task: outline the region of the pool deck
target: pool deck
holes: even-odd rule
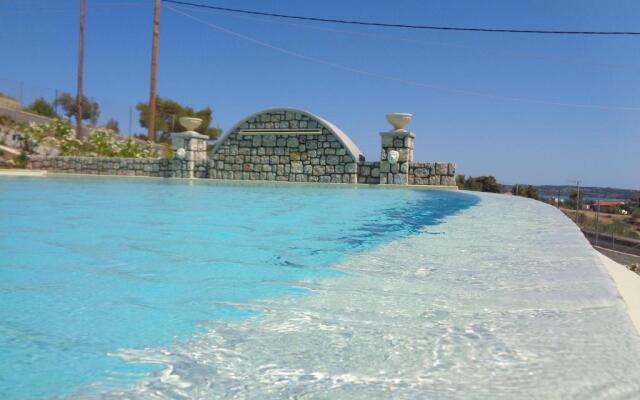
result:
[[[42,170],[20,169],[0,169],[0,176],[43,176],[47,174],[47,172]]]
[[[621,264],[617,263],[604,255],[596,251],[596,253],[603,263],[608,272],[617,286],[619,293],[626,305],[630,317],[639,335],[640,333],[640,275],[629,270]]]

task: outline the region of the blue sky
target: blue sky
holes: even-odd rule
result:
[[[567,184],[579,178],[584,185],[640,188],[640,36],[556,36],[396,30],[241,17],[165,4],[162,13],[160,47],[159,94],[199,108],[213,107],[215,124],[227,129],[244,116],[262,108],[282,105],[306,109],[333,121],[353,138],[371,161],[379,158],[379,132],[389,128],[383,114],[394,111],[415,113],[410,128],[417,134],[415,158],[422,161],[458,161],[459,172],[469,175],[493,174],[504,183]],[[414,24],[577,30],[640,30],[640,1],[439,1],[407,0],[387,1],[193,0],[204,3],[282,13]],[[77,56],[78,0],[0,0],[0,42],[4,51],[0,64],[0,91],[22,97],[25,104],[39,94],[53,99],[55,89],[74,92]],[[130,107],[134,107],[133,130],[140,133],[134,104],[148,99],[152,0],[88,0],[85,76],[85,92],[102,104],[102,122],[111,117],[118,118],[122,131],[128,131]]]

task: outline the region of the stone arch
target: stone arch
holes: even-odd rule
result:
[[[220,179],[271,180],[307,182],[357,183],[357,172],[358,164],[364,161],[364,155],[351,139],[341,130],[329,121],[306,111],[290,108],[270,108],[252,114],[244,118],[225,133],[215,145],[210,154],[211,162],[210,177]]]

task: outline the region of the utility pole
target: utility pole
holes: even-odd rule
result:
[[[159,31],[161,0],[155,0],[154,11],[153,29],[152,52],[151,68],[150,89],[149,112],[148,139],[155,143],[156,139],[156,116],[157,94],[157,73],[158,53]]]
[[[77,90],[76,105],[77,109],[76,120],[76,138],[82,138],[82,116],[83,112],[82,108],[83,90],[83,75],[84,53],[84,40],[85,28],[86,6],[86,0],[80,0],[80,21],[79,44],[79,52],[77,78]]]
[[[600,205],[600,200],[597,200],[596,222],[596,231],[595,246],[598,246],[599,236],[599,223]]]
[[[579,222],[578,217],[579,219],[579,213],[580,195],[580,183],[578,179],[576,182],[577,191],[576,196],[576,224],[580,223]]]

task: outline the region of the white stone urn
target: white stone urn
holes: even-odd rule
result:
[[[390,113],[386,114],[386,118],[389,123],[393,126],[395,131],[402,131],[407,124],[412,120],[413,114],[409,113]]]
[[[194,131],[202,124],[203,120],[199,118],[189,117],[183,117],[179,118],[179,120],[180,124],[188,131]]]

